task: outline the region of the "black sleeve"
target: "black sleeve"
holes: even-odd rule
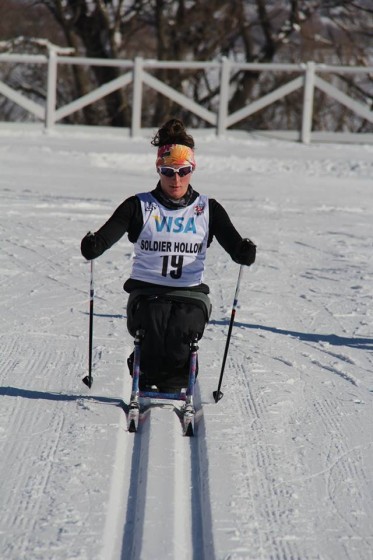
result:
[[[225,209],[214,199],[209,199],[209,233],[208,246],[210,245],[214,237],[230,256],[233,260],[239,264],[250,265],[255,261],[256,247],[254,243],[248,239],[243,239],[232,223]]]
[[[208,244],[209,246],[215,236],[219,243],[230,256],[234,255],[242,240],[242,238],[232,223],[226,211],[221,204],[214,199],[209,199],[209,236]]]
[[[143,225],[141,206],[139,199],[134,195],[124,201],[115,211],[105,224],[97,231],[93,234],[89,233],[82,239],[81,246],[82,255],[89,260],[96,258],[109,248],[115,243],[127,232],[129,240],[133,243],[137,238]]]

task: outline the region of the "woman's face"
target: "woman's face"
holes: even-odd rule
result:
[[[190,180],[192,169],[191,165],[185,165],[181,166],[175,165],[171,165],[166,167],[163,166],[158,169],[158,171],[160,178],[160,183],[162,190],[166,196],[172,199],[177,200],[181,198],[186,194]],[[187,171],[189,166],[190,171],[182,176],[177,172],[170,177],[166,176],[172,174],[172,169],[177,170],[182,169],[182,173]],[[162,170],[167,173],[167,174],[168,175],[162,173]]]

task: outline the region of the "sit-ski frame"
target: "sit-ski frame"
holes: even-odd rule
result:
[[[180,414],[183,426],[184,435],[189,436],[194,436],[194,418],[195,414],[194,401],[194,390],[196,378],[197,362],[198,340],[197,336],[191,341],[190,346],[189,376],[187,389],[183,388],[180,392],[167,393],[155,391],[141,391],[139,387],[140,373],[140,364],[141,344],[144,334],[144,330],[137,330],[134,342],[134,354],[131,397],[128,412],[128,432],[136,432],[138,428],[139,418],[141,410],[141,404],[140,399],[145,398],[163,400],[182,401],[183,405],[180,410]]]

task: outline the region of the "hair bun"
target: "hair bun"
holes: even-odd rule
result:
[[[151,143],[155,146],[160,147],[164,145],[171,144],[180,144],[185,145],[191,148],[194,148],[194,140],[191,135],[187,134],[185,127],[182,121],[174,118],[167,121],[158,131],[154,137]]]

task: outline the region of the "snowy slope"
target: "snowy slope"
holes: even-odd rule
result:
[[[211,288],[213,313],[200,347],[198,436],[193,439],[182,438],[178,419],[170,408],[152,408],[137,435],[127,433],[122,401],[128,402],[130,382],[125,363],[133,343],[126,331],[126,297],[121,287],[130,270],[131,243],[125,238],[95,262],[94,383],[90,391],[80,381],[87,374],[89,266],[80,255],[80,238],[89,230],[97,229],[126,196],[155,186],[154,151],[147,139],[130,140],[113,133],[70,129],[46,135],[33,129],[0,128],[0,286],[0,450],[0,558],[6,560],[148,560],[373,559],[372,312],[373,146],[302,145],[252,137],[218,139],[204,131],[197,132],[197,170],[192,180],[196,189],[218,199],[226,208],[239,231],[258,243],[257,265],[245,270],[223,385],[224,399],[214,405],[211,391],[216,390],[238,269],[215,241],[209,250],[206,280]]]

